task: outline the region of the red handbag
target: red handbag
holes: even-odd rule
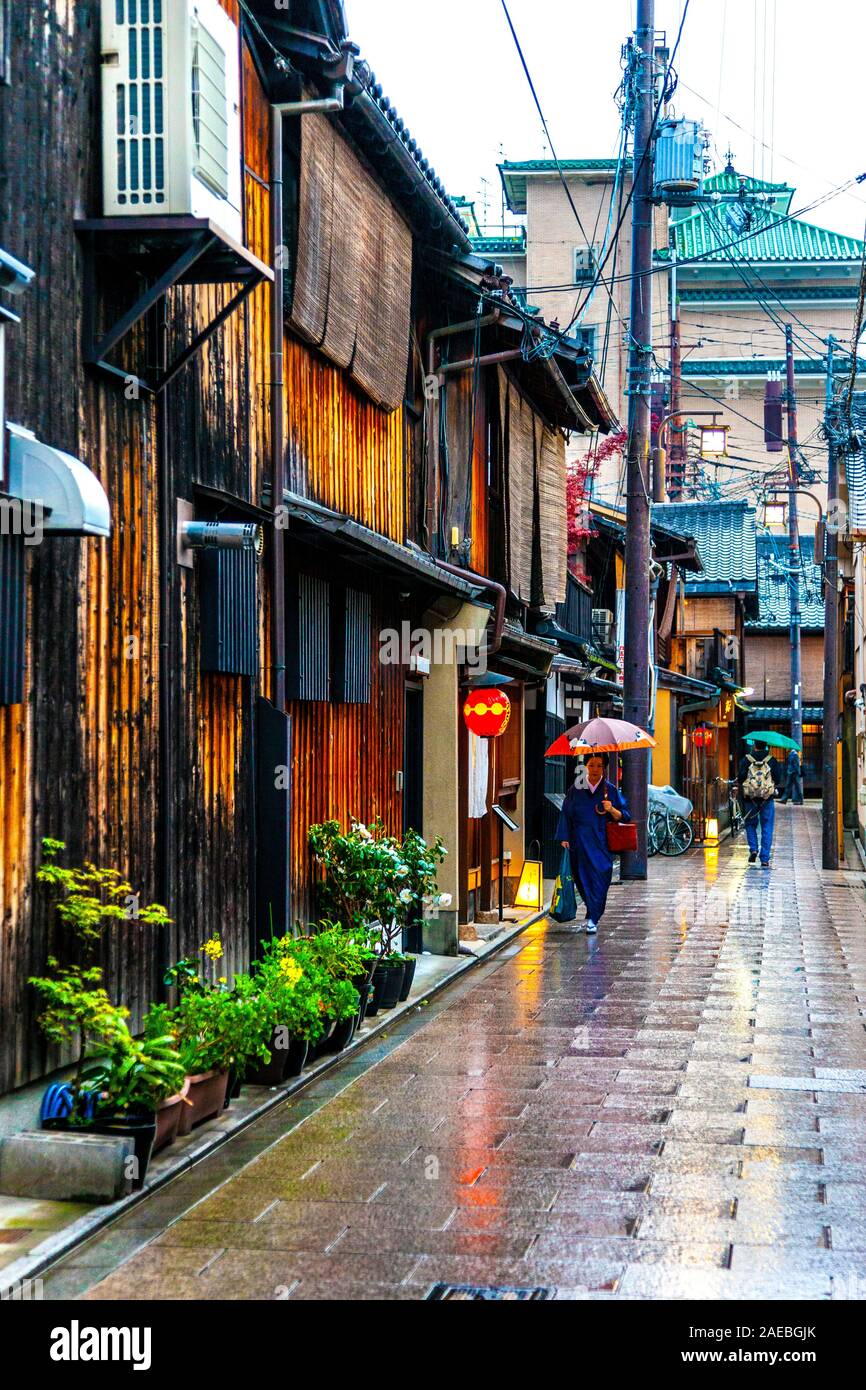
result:
[[[637,826],[631,822],[608,822],[606,826],[606,836],[608,849],[613,854],[636,851],[638,847],[637,834]]]

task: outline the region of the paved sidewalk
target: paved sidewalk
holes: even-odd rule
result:
[[[649,884],[616,886],[598,939],[542,923],[395,1033],[341,1082],[317,1083],[300,1099],[274,1111],[198,1168],[149,1200],[45,1277],[45,1297],[116,1299],[423,1299],[435,1282],[551,1288],[559,1298],[866,1298],[866,897],[863,881],[820,875],[820,818],[815,809],[782,808],[772,873],[747,868],[744,844],[652,863]]]

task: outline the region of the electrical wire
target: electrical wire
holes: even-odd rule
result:
[[[591,246],[572,194],[554,146],[547,121],[518,36],[510,14],[506,0],[501,0],[502,8],[536,107],[538,112],[563,189],[582,236],[587,246]],[[610,299],[613,309],[623,323],[608,283],[601,281]],[[574,316],[564,332],[568,333],[575,320]]]
[[[661,111],[666,100],[670,100],[678,80],[674,76],[673,64],[680,44],[689,7],[690,0],[685,0],[676,40],[666,68],[647,140],[639,162],[633,174],[632,182],[625,205],[614,232],[614,244],[618,246],[618,237],[625,217],[632,200],[640,175],[652,149],[652,144]],[[602,273],[613,248],[611,248],[599,266],[596,279],[590,287],[589,294],[593,292],[596,283],[601,279]],[[568,328],[580,317],[589,298],[576,307]],[[614,277],[609,283],[613,283],[620,277]],[[674,87],[669,85],[674,77]]]

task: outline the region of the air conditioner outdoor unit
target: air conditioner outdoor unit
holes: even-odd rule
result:
[[[605,645],[613,645],[615,640],[615,619],[612,611],[605,609],[592,609],[592,626],[594,639]]]
[[[240,154],[240,93],[238,29],[216,0],[101,0],[101,43],[104,216],[186,215],[210,219],[238,243],[242,240]]]
[[[573,283],[578,284],[594,279],[597,269],[597,258],[595,248],[590,246],[574,248]]]

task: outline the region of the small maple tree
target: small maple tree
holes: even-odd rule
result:
[[[598,534],[591,517],[590,506],[594,481],[603,463],[610,458],[617,455],[621,457],[627,444],[627,432],[623,430],[606,438],[588,453],[570,462],[567,469],[566,498],[568,529],[568,550],[574,576],[582,583],[589,584],[588,576],[575,567],[573,557],[585,546],[585,542]]]

